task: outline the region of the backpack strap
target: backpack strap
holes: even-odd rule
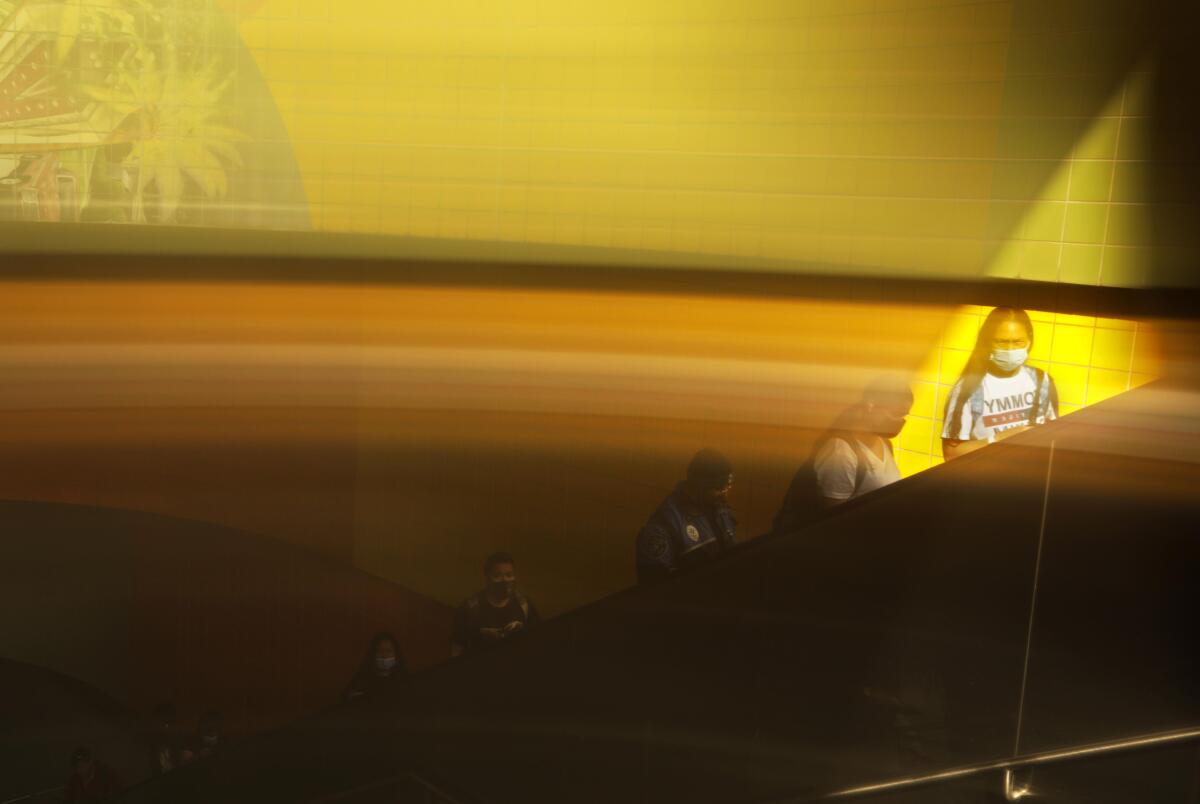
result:
[[[984,391],[982,383],[973,391],[969,399],[969,408],[972,416],[971,427],[973,429],[974,423],[983,415],[984,409]]]
[[[1029,426],[1037,426],[1042,402],[1042,399],[1049,395],[1043,394],[1043,387],[1046,382],[1046,373],[1038,368],[1030,366],[1023,367],[1033,374],[1033,378],[1035,385],[1035,391],[1030,416],[1028,422]]]

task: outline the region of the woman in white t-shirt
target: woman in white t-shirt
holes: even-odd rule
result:
[[[1042,370],[1026,365],[1034,334],[1032,323],[1026,311],[1009,307],[997,307],[989,313],[979,332],[976,344],[961,377],[954,386],[947,402],[942,440],[944,457],[949,460],[1057,417],[1057,393],[1053,380]]]

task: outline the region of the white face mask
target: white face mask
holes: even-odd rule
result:
[[[396,664],[396,657],[386,657],[388,658],[377,657],[375,661],[378,669],[382,671],[390,671]]]
[[[999,349],[993,350],[990,355],[991,362],[1003,371],[1014,371],[1024,365],[1028,358],[1028,348],[1021,348],[1019,349],[1001,350]]]

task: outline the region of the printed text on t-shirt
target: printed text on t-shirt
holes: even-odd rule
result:
[[[982,419],[983,425],[993,428],[1028,421],[1032,412],[1034,392],[1030,390],[1020,394],[1012,394],[994,399],[984,399],[987,412]]]

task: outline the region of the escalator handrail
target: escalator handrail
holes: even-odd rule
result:
[[[915,776],[910,776],[869,784],[840,789],[817,796],[775,798],[762,804],[801,804],[812,802],[851,799],[999,771],[1008,771],[1037,766],[1050,765],[1085,758],[1138,749],[1182,744],[1194,741],[1200,742],[1200,725],[1183,729],[1137,736],[1118,740],[1033,753]]]

